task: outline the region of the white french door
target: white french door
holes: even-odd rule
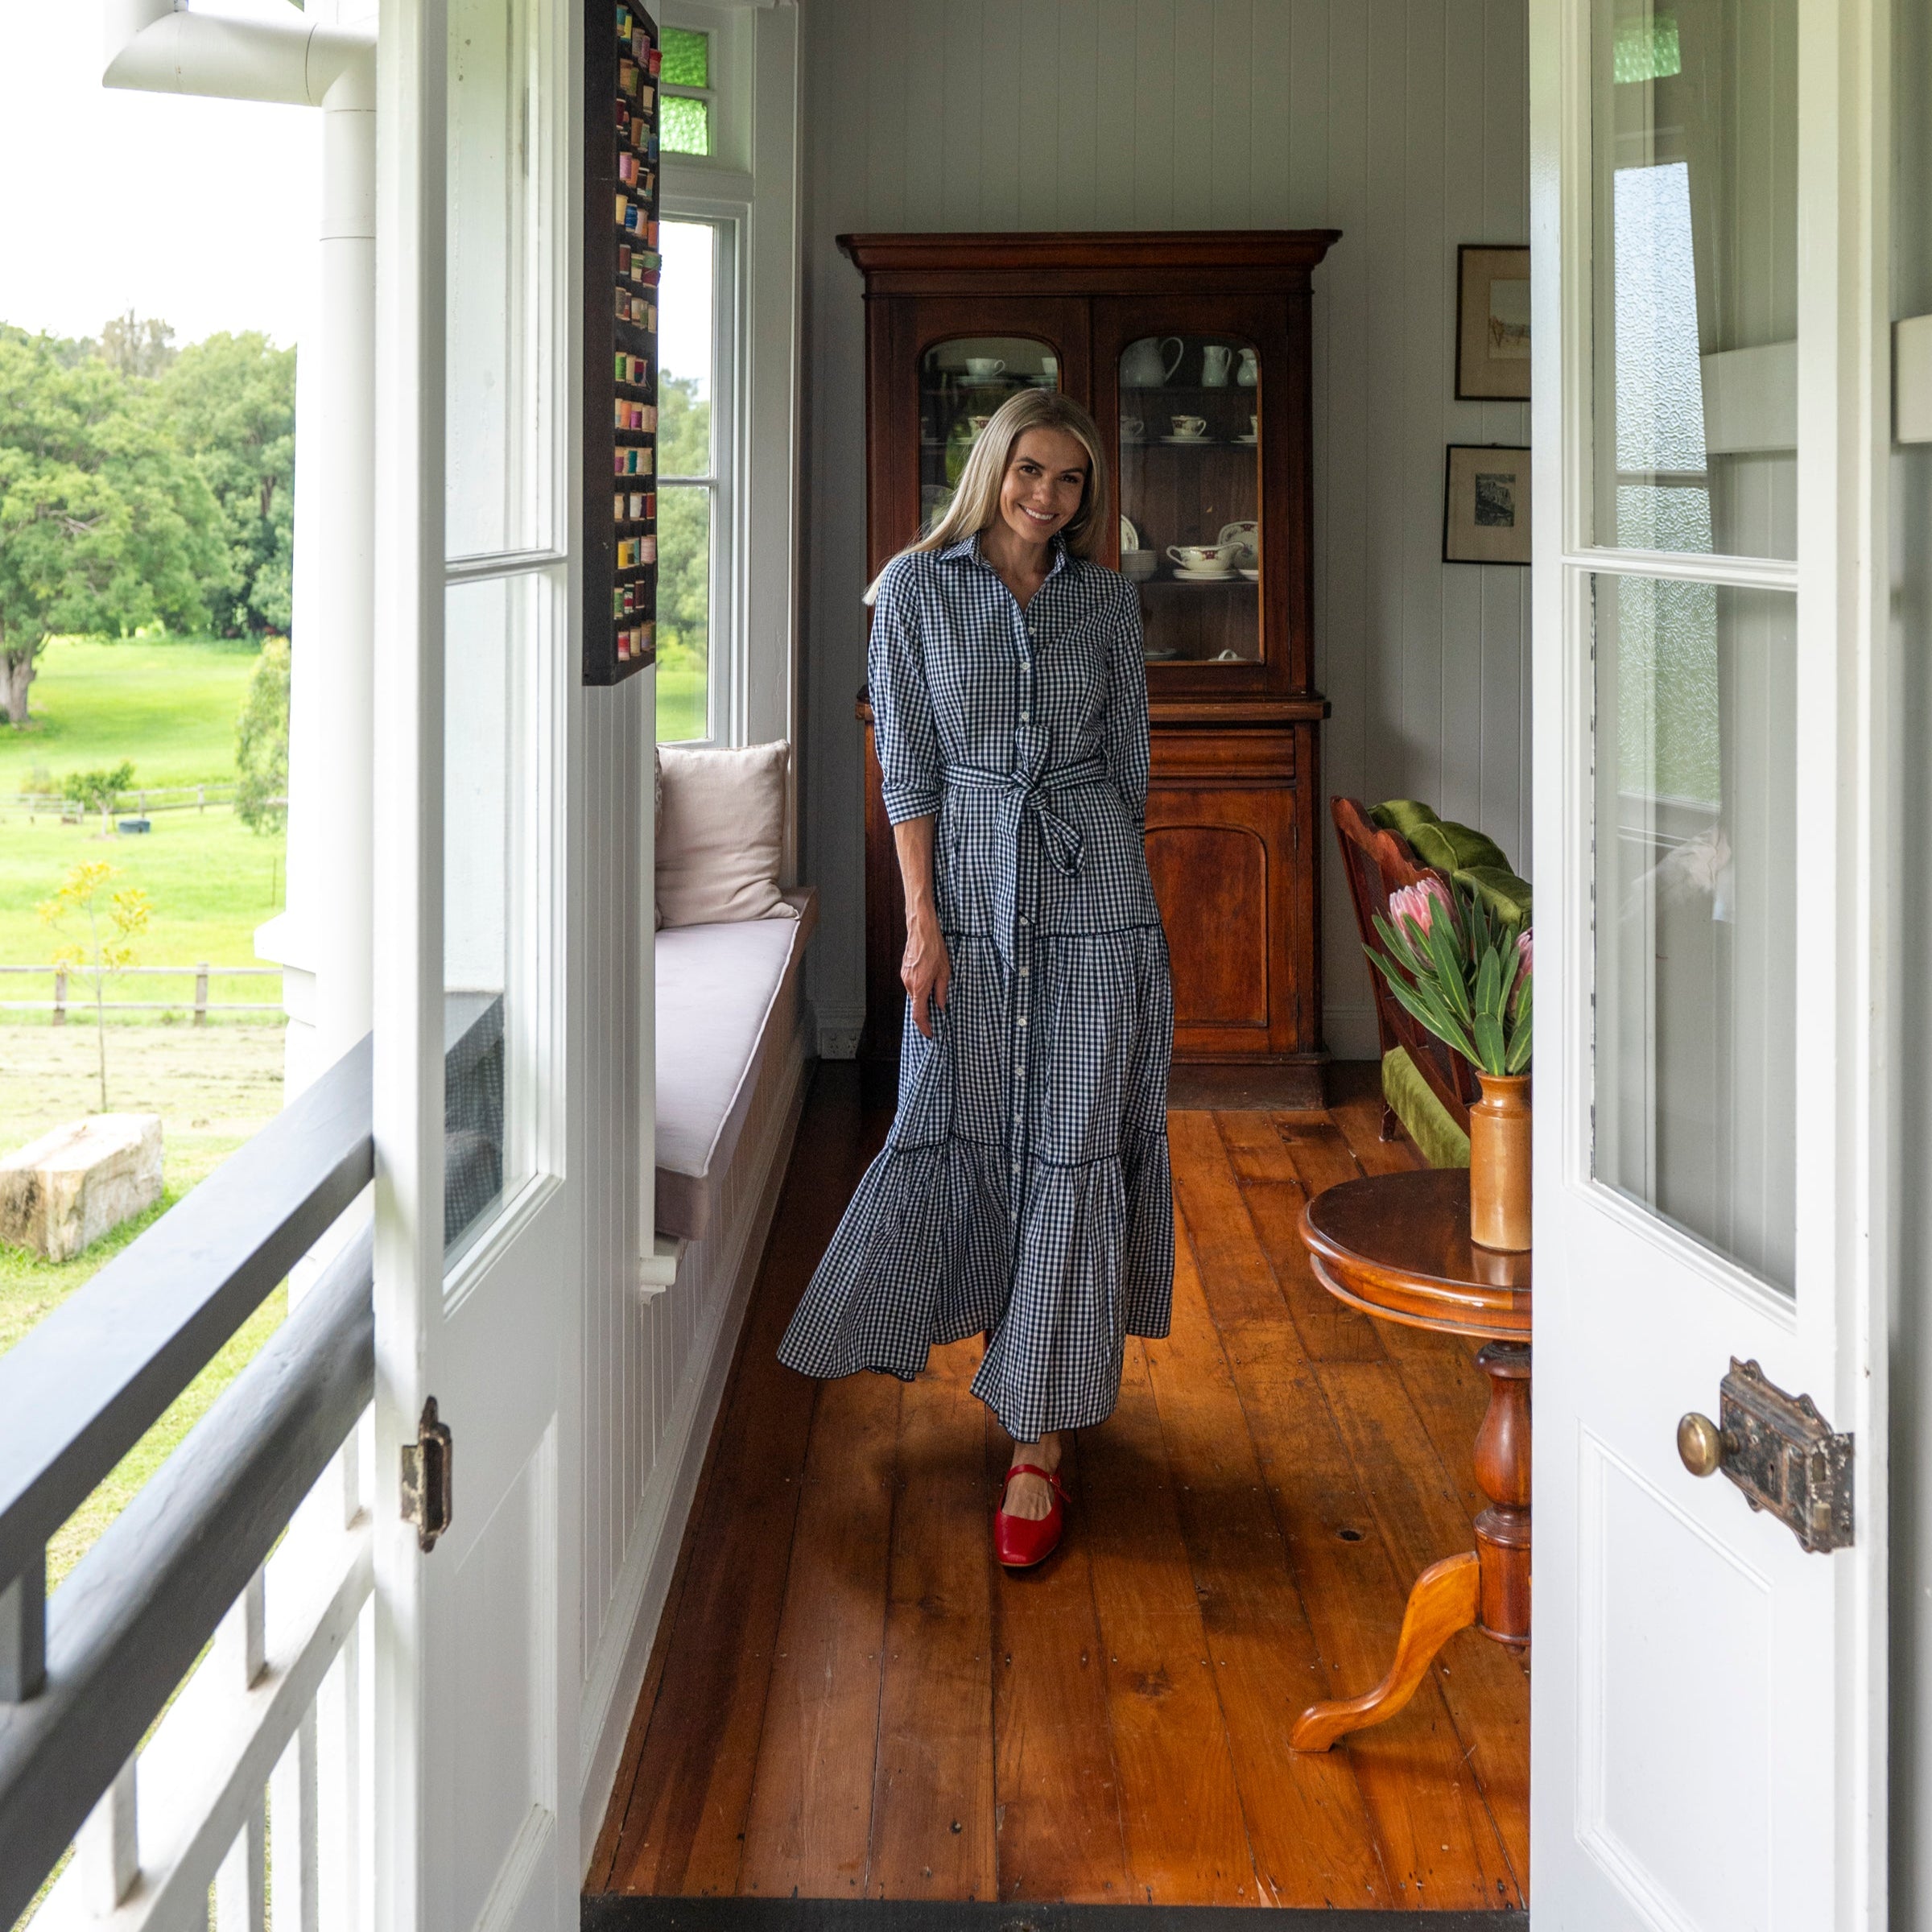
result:
[[[1540,1931],[1846,1932],[1884,1924],[1885,1096],[1880,1047],[1891,993],[1874,952],[1884,857],[1884,470],[1889,419],[1886,324],[1889,18],[1885,0],[1532,0],[1537,962],[1536,1674],[1533,1704],[1533,1895]],[[1776,1508],[1755,1513],[1729,1473],[1769,1482],[1765,1445],[1823,1432],[1734,1362],[1852,1438],[1850,1546],[1807,1551]],[[1679,1450],[1679,1418],[1695,1412],[1719,1426]],[[1721,1452],[1724,1468],[1702,1480],[1690,1465]]]
[[[501,1932],[573,1924],[577,1876],[576,1438],[579,1205],[566,1158],[566,1097],[574,1048],[565,994],[571,854],[568,745],[575,690],[570,551],[571,115],[574,9],[557,0],[384,0],[379,56],[376,1048],[378,1497],[392,1496],[407,1446],[447,1429],[449,1521],[432,1546],[387,1502],[378,1505],[376,1923],[386,1932]],[[440,1458],[422,1455],[419,1477],[431,1530],[440,1509]]]

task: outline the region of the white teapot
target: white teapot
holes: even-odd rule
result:
[[[1121,358],[1120,378],[1124,388],[1153,388],[1166,386],[1179,368],[1185,348],[1179,336],[1163,338],[1145,337],[1129,345]],[[1163,353],[1170,344],[1174,352],[1170,361]]]

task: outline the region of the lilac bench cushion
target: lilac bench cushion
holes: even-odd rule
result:
[[[786,1044],[789,1026],[771,1026],[774,1013],[790,1013],[797,968],[815,919],[815,893],[787,894],[801,916],[663,928],[656,932],[656,1228],[663,1233],[701,1240],[711,1230],[714,1188],[729,1166],[756,1083],[761,1053]]]

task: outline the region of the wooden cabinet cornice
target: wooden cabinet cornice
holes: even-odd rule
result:
[[[1121,514],[1100,555],[1138,585],[1146,641],[1153,753],[1146,848],[1174,961],[1177,1098],[1239,1096],[1292,1106],[1323,1104],[1319,909],[1321,694],[1313,688],[1311,275],[1340,236],[1335,230],[1207,230],[1182,233],[842,235],[838,242],[863,276],[866,307],[869,573],[875,574],[944,507],[978,425],[1020,386],[1056,386],[1090,409],[1108,442]],[[864,692],[857,712],[866,733],[867,1018],[861,1056],[879,1064],[897,1061],[902,1022],[902,899]]]

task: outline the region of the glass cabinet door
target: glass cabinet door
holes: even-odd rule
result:
[[[1017,391],[1029,387],[1058,389],[1061,379],[1058,356],[1048,341],[1011,335],[958,336],[935,344],[922,356],[919,373],[919,439],[920,520],[923,529],[931,529],[949,505],[972,444],[993,414]]]
[[[1140,588],[1146,661],[1253,666],[1264,656],[1261,593],[1261,468],[1262,420],[1258,345],[1232,334],[1146,336],[1125,344],[1118,364],[1121,568]]]

